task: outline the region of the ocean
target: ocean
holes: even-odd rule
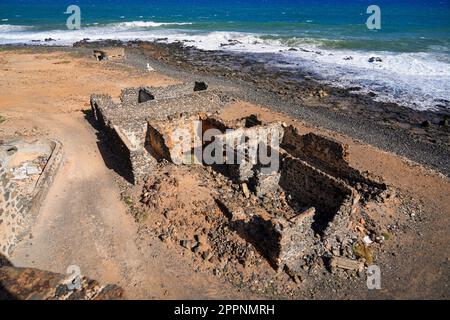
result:
[[[306,69],[319,81],[341,87],[361,87],[360,92],[371,92],[376,94],[376,100],[398,103],[418,110],[432,110],[450,107],[450,0],[381,0],[325,0],[321,1],[305,0],[166,0],[150,1],[51,0],[0,0],[0,44],[71,45],[75,42],[84,39],[152,40],[165,37],[167,42],[188,40],[189,44],[205,50],[224,50],[252,54],[256,59],[264,58],[264,53],[280,55],[273,64],[283,61],[283,67]],[[81,30],[68,30],[65,23],[69,15],[64,13],[69,5],[78,5],[81,11]],[[368,5],[377,5],[380,9],[381,29],[369,30],[365,24],[371,13],[367,13]],[[45,42],[46,37],[56,41]]]

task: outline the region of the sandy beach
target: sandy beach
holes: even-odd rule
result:
[[[363,298],[384,299],[418,299],[427,298],[448,299],[449,261],[449,216],[450,212],[449,149],[448,128],[439,124],[446,119],[444,113],[421,113],[370,101],[368,97],[354,95],[302,79],[298,82],[270,81],[270,70],[238,68],[234,71],[222,72],[231,64],[242,65],[239,56],[225,59],[214,54],[191,50],[146,43],[127,48],[130,58],[125,60],[96,61],[92,53],[92,47],[102,47],[97,44],[72,48],[4,47],[0,49],[0,140],[50,138],[59,140],[64,148],[64,161],[29,235],[16,246],[9,259],[13,265],[64,273],[68,265],[76,263],[86,275],[105,283],[114,283],[124,288],[126,297],[142,299],[256,298],[357,299]],[[263,266],[269,276],[279,280],[280,285],[272,294],[250,283],[238,285],[228,278],[215,275],[215,266],[200,264],[175,243],[161,241],[146,223],[136,220],[129,201],[139,203],[140,190],[126,182],[114,169],[115,155],[107,146],[104,134],[92,125],[89,100],[92,93],[110,94],[117,101],[122,88],[143,86],[161,87],[201,79],[234,97],[221,114],[232,119],[256,114],[266,122],[279,121],[297,128],[299,132],[320,134],[348,145],[350,166],[382,178],[396,196],[381,203],[365,205],[364,211],[379,228],[390,235],[389,239],[373,245],[374,259],[383,271],[382,290],[367,290],[365,280],[356,274],[336,275],[321,267],[310,269],[300,284],[290,281],[288,277]],[[150,62],[154,72],[146,71],[144,62]]]

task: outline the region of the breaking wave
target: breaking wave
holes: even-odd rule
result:
[[[86,38],[91,40],[112,39],[127,41],[139,39],[148,41],[164,38],[166,42],[185,41],[191,45],[204,50],[222,50],[249,54],[275,67],[307,70],[319,81],[341,87],[360,87],[360,93],[375,93],[375,99],[380,101],[395,102],[415,109],[424,110],[440,107],[450,108],[450,60],[448,55],[441,53],[447,50],[429,50],[421,52],[400,52],[347,48],[343,39],[323,39],[303,37],[284,37],[241,32],[188,30],[182,27],[193,23],[184,22],[128,21],[101,25],[93,24],[80,30],[45,30],[19,25],[0,24],[0,44],[16,44],[20,43],[50,45],[69,45]],[[55,39],[50,42],[44,40],[49,38]],[[195,29],[195,24],[189,28]]]
[[[5,24],[0,24],[0,32],[5,32],[22,31],[32,29],[32,27],[30,26],[15,25]],[[2,21],[6,21],[9,19],[2,19]]]
[[[127,28],[131,29],[136,28],[154,28],[164,26],[175,26],[190,25],[193,23],[189,22],[164,22],[144,21],[132,21],[128,22],[125,22],[108,24],[112,27]]]

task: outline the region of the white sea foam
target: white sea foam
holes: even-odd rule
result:
[[[256,34],[236,32],[205,32],[182,30],[182,26],[189,24],[185,22],[130,21],[105,25],[95,25],[77,30],[51,30],[47,31],[35,30],[27,26],[0,25],[0,44],[13,43],[38,43],[31,40],[40,40],[42,45],[70,45],[85,38],[92,40],[108,39],[125,40],[154,40],[158,38],[167,38],[167,42],[187,40],[189,44],[205,50],[222,50],[252,54],[259,53],[256,58],[276,67],[308,69],[320,81],[342,87],[361,87],[360,92],[373,92],[377,94],[376,99],[381,101],[396,102],[417,109],[432,109],[438,104],[443,104],[450,108],[449,103],[441,100],[450,100],[450,64],[447,56],[443,58],[436,53],[401,53],[322,49],[320,39],[291,39],[290,41],[264,38]],[[382,62],[369,62],[370,57],[380,57]],[[177,29],[157,28],[168,25],[181,26]],[[43,42],[47,38],[56,39],[51,42]],[[297,51],[288,49],[295,47]]]
[[[6,32],[21,31],[29,29],[31,29],[31,27],[27,26],[16,25],[4,24],[0,24],[0,31],[1,33]],[[2,19],[2,21],[8,21],[8,19]]]
[[[163,26],[178,25],[190,25],[193,23],[187,22],[164,22],[144,21],[130,21],[132,22],[113,23],[108,26],[115,27],[121,27],[130,29],[137,28],[159,27]]]

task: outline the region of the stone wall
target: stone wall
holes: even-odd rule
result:
[[[301,136],[294,127],[288,126],[285,130],[283,141],[281,147],[292,156],[303,160],[320,170],[327,173],[332,176],[342,179],[352,186],[356,188],[368,198],[373,197],[387,189],[386,185],[380,181],[375,177],[369,177],[367,173],[363,173],[356,169],[351,167],[348,160],[349,154],[348,149],[348,145],[339,142],[335,140],[318,134],[310,133]]]
[[[278,192],[283,191],[292,208],[304,208],[294,210],[298,212],[292,216],[274,216],[265,211],[255,210],[252,215],[238,214],[233,215],[232,227],[239,230],[246,240],[252,243],[271,264],[276,270],[285,270],[291,277],[303,273],[302,267],[322,256],[325,251],[340,250],[347,245],[354,235],[348,224],[356,212],[359,196],[355,190],[344,182],[317,169],[305,162],[284,153],[279,173],[279,179],[271,182],[279,188]],[[274,193],[268,197],[278,195]]]
[[[92,94],[91,99],[91,106],[94,117],[102,130],[108,135],[110,144],[119,157],[127,160],[128,173],[126,175],[127,180],[133,183],[143,180],[148,174],[156,163],[156,159],[148,152],[152,150],[161,151],[156,143],[152,149],[151,144],[162,140],[154,140],[164,134],[156,135],[157,130],[164,131],[166,126],[171,127],[171,123],[175,123],[180,119],[195,117],[202,113],[209,114],[217,113],[228,101],[227,97],[216,90],[207,91],[203,90],[195,90],[195,88],[205,89],[207,85],[182,84],[159,88],[149,87],[129,88],[122,91],[120,103],[113,103],[111,96]],[[139,104],[139,94],[140,90],[145,90],[155,98]],[[160,158],[169,158],[167,154]]]
[[[39,212],[40,207],[50,187],[62,161],[63,154],[61,144],[56,141],[47,140],[42,142],[39,141],[35,143],[42,143],[46,149],[47,147],[51,150],[49,155],[45,155],[45,163],[43,171],[30,172],[29,169],[38,170],[35,166],[21,167],[19,169],[25,168],[25,172],[21,173],[17,168],[9,168],[7,159],[8,154],[2,154],[0,161],[0,252],[7,256],[10,255],[15,245],[27,234]],[[19,151],[26,144],[22,142],[12,142],[3,145],[1,149],[10,146],[18,147]],[[28,179],[27,174],[34,176],[38,175],[38,178]]]
[[[346,199],[352,196],[352,189],[343,182],[317,169],[304,161],[287,155],[283,157],[281,168],[281,175],[279,183],[282,188],[289,194],[294,202],[298,202],[301,206],[310,207],[315,207],[318,213],[326,217],[332,217],[339,209]]]
[[[254,186],[259,184],[261,187],[259,191],[264,190],[263,186],[270,187],[264,181],[273,180],[276,184],[279,166],[273,171],[267,170],[265,174],[261,174],[263,168],[267,167],[262,165],[259,156],[259,150],[262,148],[268,148],[266,153],[269,157],[274,153],[274,158],[279,159],[278,152],[278,148],[283,138],[284,130],[281,123],[272,123],[264,126],[253,126],[241,128],[237,128],[232,131],[216,136],[214,142],[219,150],[231,150],[228,154],[232,159],[225,158],[226,163],[223,168],[218,169],[222,171],[232,180],[239,183],[248,183]]]
[[[315,244],[315,237],[312,225],[313,225],[315,212],[314,208],[310,208],[308,209],[289,220],[283,219],[276,219],[275,222],[279,226],[275,229],[279,236],[279,241],[280,249],[278,257],[274,260],[277,264],[278,268],[284,268],[292,271],[299,269],[303,263],[302,262],[308,259],[312,252],[312,248]]]
[[[3,166],[0,170],[0,253],[7,255],[9,255],[12,248],[17,241],[19,235],[23,234],[24,230],[30,223],[28,213],[31,204],[30,200],[26,195],[22,195],[19,191],[19,186],[11,179],[12,177]]]
[[[189,95],[194,93],[195,85],[194,83],[182,83],[184,84],[171,85],[164,87],[151,87],[145,86],[134,88],[127,88],[122,91],[120,97],[121,104],[134,105],[139,103],[139,93],[143,91],[153,96],[154,100],[158,100],[178,98]],[[202,90],[196,90],[199,91],[205,91],[206,89]]]
[[[241,230],[241,234],[245,234],[245,238],[252,243],[271,264],[275,269],[279,270],[290,266],[292,270],[294,264],[307,257],[311,252],[311,248],[314,243],[314,233],[312,227],[314,212],[314,208],[310,208],[302,212],[288,220],[281,217],[272,217],[268,214],[254,215],[243,220],[234,221],[233,226],[240,224],[237,228]]]

